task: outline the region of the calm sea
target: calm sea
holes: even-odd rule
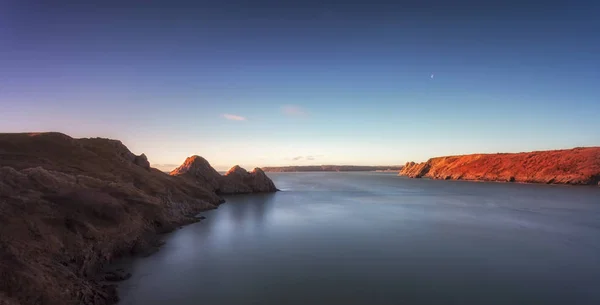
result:
[[[159,304],[184,305],[207,304],[211,305],[358,304],[600,304],[600,188],[408,179],[387,173],[271,173],[271,177],[282,191],[275,194],[227,197],[227,202],[216,210],[205,212],[206,220],[183,228],[169,235],[163,248],[154,255],[129,262],[133,277],[120,284],[121,305],[150,305]]]

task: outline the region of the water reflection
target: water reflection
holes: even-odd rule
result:
[[[228,204],[226,209],[231,221],[235,225],[234,229],[237,231],[242,231],[249,226],[253,226],[255,228],[259,228],[263,226],[266,217],[272,207],[272,202],[277,194],[256,194],[254,195],[240,195],[233,197],[231,196],[227,198]]]

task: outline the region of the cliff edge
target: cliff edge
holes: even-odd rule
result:
[[[587,147],[564,150],[540,151],[517,153],[479,154],[441,157],[433,158],[421,163],[408,162],[398,175],[414,178],[425,177],[435,179],[494,181],[557,184],[598,185],[600,181],[600,147]]]

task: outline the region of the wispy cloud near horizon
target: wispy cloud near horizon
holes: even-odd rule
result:
[[[222,115],[225,119],[229,120],[238,121],[246,121],[246,119],[245,117],[232,114],[224,114]]]
[[[290,159],[293,161],[299,161],[304,160],[309,161],[313,161],[317,158],[323,157],[325,155],[308,155],[306,156],[297,156]]]
[[[282,113],[288,116],[306,116],[307,114],[307,112],[302,108],[296,105],[285,105],[281,107],[281,109]]]

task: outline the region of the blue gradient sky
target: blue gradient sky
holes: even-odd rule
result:
[[[201,154],[220,170],[239,163],[243,166],[327,164],[397,164],[442,155],[480,152],[523,151],[600,145],[600,6],[597,1],[546,2],[542,7],[539,1],[511,1],[490,5],[480,1],[368,1],[361,3],[342,1],[302,1],[294,4],[283,1],[104,1],[92,5],[69,1],[24,1],[0,0],[0,132],[60,131],[76,137],[108,137],[120,139],[136,153],[146,152],[153,164],[180,164],[188,155]]]

